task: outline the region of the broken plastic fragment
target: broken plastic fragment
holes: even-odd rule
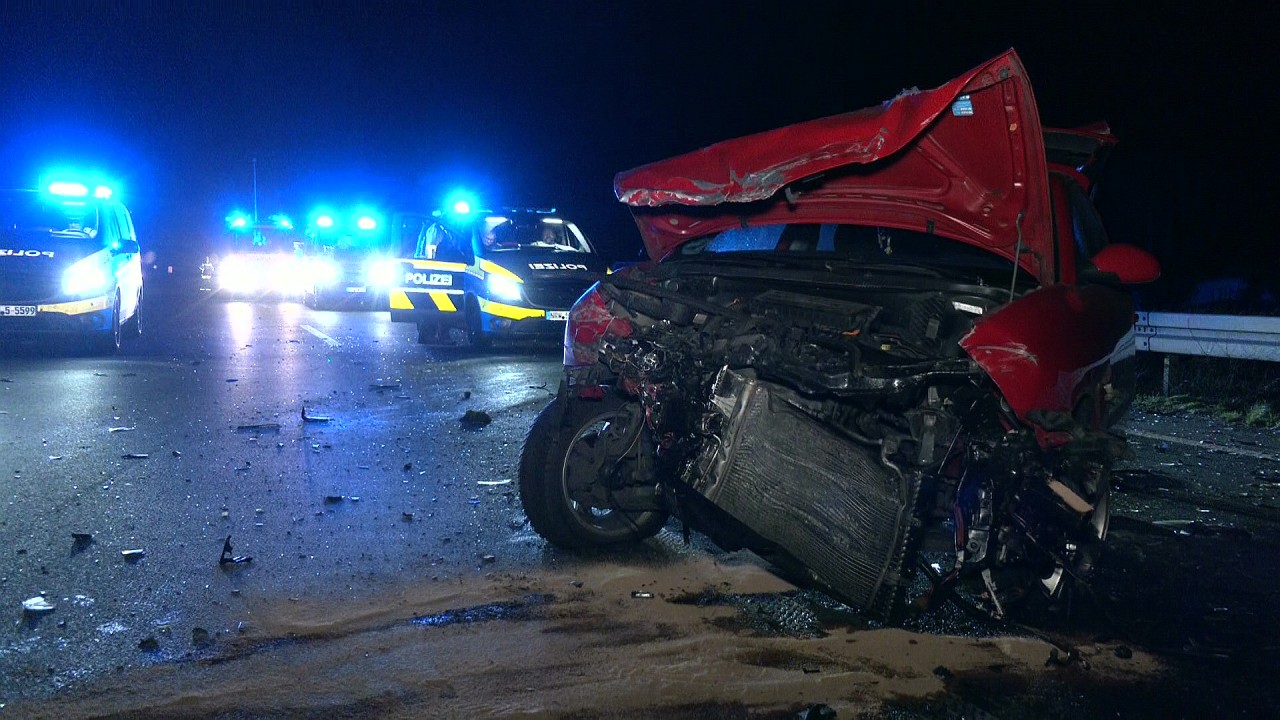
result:
[[[54,611],[56,607],[42,596],[36,596],[23,601],[23,608],[24,612],[34,614],[42,614]]]
[[[128,549],[121,551],[121,555],[126,561],[135,562],[145,557],[145,549]]]
[[[332,421],[332,417],[320,415],[309,415],[304,404],[301,411],[301,418],[304,423],[310,422],[313,423],[327,423]]]
[[[651,599],[654,597],[652,593],[647,591],[634,591],[631,593],[631,597],[637,599]]]
[[[149,454],[145,453],[126,453],[120,456],[123,459],[149,459]]]
[[[136,430],[136,426],[118,426],[114,427],[109,427],[108,433],[127,432]]]
[[[491,563],[496,562],[496,556],[491,554],[487,554],[482,556],[481,560],[485,563]]]
[[[345,500],[345,496],[339,495],[326,495],[324,499],[325,504],[335,504],[343,502]]]
[[[504,480],[485,480],[477,481],[477,484],[481,486],[498,486],[507,485],[512,482],[509,478]]]
[[[236,556],[232,554],[232,546],[230,540],[231,536],[229,534],[225,539],[221,555],[219,561],[219,566],[246,564],[252,562],[252,556]]]
[[[273,431],[278,432],[281,427],[279,423],[253,423],[249,424],[242,424],[237,426],[236,430],[241,432],[264,431]]]

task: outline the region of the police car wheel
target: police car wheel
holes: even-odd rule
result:
[[[135,306],[134,313],[128,324],[129,334],[131,338],[140,338],[143,332],[142,321],[143,306],[142,301],[142,294],[140,290],[137,301]]]
[[[642,540],[657,534],[666,523],[668,512],[656,510],[628,511],[609,506],[609,501],[586,500],[587,489],[597,491],[593,477],[605,472],[624,472],[637,461],[632,456],[612,457],[609,450],[627,430],[618,423],[635,422],[637,417],[623,412],[624,402],[612,394],[601,402],[557,397],[539,414],[526,437],[518,471],[520,499],[533,529],[552,544],[567,548],[586,548]],[[609,498],[609,491],[591,492],[593,496]]]
[[[111,309],[110,327],[106,331],[101,331],[90,337],[89,342],[89,351],[98,354],[113,354],[119,351],[123,334],[120,315],[120,299],[118,291]]]

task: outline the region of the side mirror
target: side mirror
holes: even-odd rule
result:
[[[114,243],[112,248],[115,253],[122,254],[135,254],[140,253],[140,248],[139,243],[135,240],[119,240]]]
[[[1092,266],[1082,270],[1080,274],[1082,280],[1095,283],[1117,285],[1130,285],[1151,283],[1160,277],[1160,269],[1158,261],[1148,252],[1135,246],[1126,244],[1111,244],[1099,251],[1092,259]]]

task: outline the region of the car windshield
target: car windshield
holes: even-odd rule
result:
[[[694,240],[680,247],[679,257],[752,253],[798,259],[808,256],[823,260],[837,259],[857,265],[929,267],[954,270],[991,271],[1006,274],[1012,272],[1012,263],[997,255],[965,243],[923,232],[884,227],[846,224],[772,224],[728,229],[717,234]]]
[[[486,218],[481,234],[481,241],[486,251],[506,251],[524,248],[538,248],[551,249],[557,252],[591,253],[592,249],[586,238],[574,224],[557,218],[517,219],[493,216]]]
[[[234,250],[242,252],[294,252],[299,248],[300,238],[295,231],[280,228],[273,225],[261,225],[252,227],[249,231],[233,233],[231,241]]]
[[[98,206],[94,203],[77,200],[67,200],[30,193],[0,195],[0,230],[8,235],[25,236],[50,234],[70,238],[93,238],[97,236],[99,224]]]

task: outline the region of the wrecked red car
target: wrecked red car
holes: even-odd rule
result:
[[[1109,431],[1133,396],[1133,310],[1126,286],[1155,280],[1159,265],[1141,248],[1109,243],[1090,196],[1094,175],[1113,140],[1104,125],[1078,130],[1042,129],[1026,72],[1011,50],[930,91],[911,90],[871,108],[726,141],[617,175],[615,193],[630,207],[652,261],[604,278],[571,309],[565,336],[566,382],[529,431],[519,469],[520,497],[534,530],[555,545],[576,548],[643,539],[658,532],[672,515],[727,549],[748,548],[851,605],[892,618],[918,565],[939,585],[970,580],[982,590],[991,614],[1000,615],[1020,597],[1054,598],[1088,573],[1109,525],[1109,469],[1125,442]],[[922,547],[945,548],[954,560],[939,573],[918,561]]]

